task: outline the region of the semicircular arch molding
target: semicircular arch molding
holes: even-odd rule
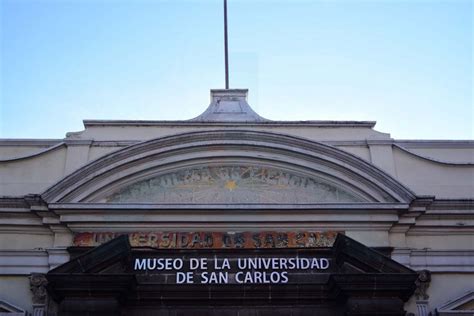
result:
[[[186,133],[152,140],[130,146],[97,159],[68,176],[41,195],[47,203],[77,203],[84,202],[107,203],[238,203],[295,203],[398,202],[409,203],[416,197],[413,193],[386,173],[358,157],[331,146],[291,136],[264,132],[227,130]]]

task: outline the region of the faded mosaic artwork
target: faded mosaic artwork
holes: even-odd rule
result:
[[[323,232],[309,231],[292,231],[288,232],[276,231],[253,232],[245,231],[243,232],[86,232],[76,233],[74,237],[74,246],[83,247],[95,247],[112,240],[122,235],[128,235],[131,247],[147,247],[163,249],[216,249],[229,248],[233,249],[242,248],[248,249],[269,248],[294,248],[331,247],[336,239],[337,234],[344,232],[328,231]]]
[[[123,189],[107,198],[107,202],[128,202],[171,203],[313,203],[336,202],[364,202],[361,198],[322,179],[308,177],[272,168],[253,166],[217,166],[215,167],[199,167],[176,171],[138,182]]]

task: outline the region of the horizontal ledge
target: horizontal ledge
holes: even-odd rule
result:
[[[263,210],[353,210],[404,210],[408,209],[409,205],[405,203],[336,203],[306,204],[165,204],[133,203],[127,204],[123,203],[49,203],[49,209],[54,210],[128,210],[132,209],[139,210],[194,210],[198,211],[203,210],[209,211],[214,210],[219,211],[238,210],[242,211]]]
[[[0,146],[51,146],[55,145],[64,141],[64,139],[40,139],[26,138],[24,139],[20,138],[16,139],[10,138],[0,138]]]
[[[129,225],[132,223],[137,227],[144,221],[149,225],[175,225],[179,226],[192,225],[196,227],[202,227],[205,225],[229,225],[236,226],[249,225],[257,227],[262,227],[266,224],[270,224],[274,226],[279,225],[289,225],[293,226],[300,225],[314,227],[318,225],[323,227],[338,224],[344,224],[349,231],[352,225],[362,225],[367,228],[371,228],[382,224],[385,229],[389,229],[396,220],[389,218],[382,218],[379,220],[368,222],[366,218],[360,220],[330,219],[325,220],[320,217],[318,218],[294,220],[289,221],[288,218],[277,219],[267,218],[264,220],[257,221],[250,219],[245,219],[237,218],[233,219],[219,218],[212,220],[209,218],[196,219],[198,218],[186,219],[184,216],[180,221],[176,216],[158,217],[153,218],[140,216],[134,217],[133,215],[124,217],[112,216],[109,217],[100,215],[89,218],[85,218],[80,215],[63,215],[60,222],[64,224],[77,223],[83,223],[87,224],[98,223],[108,224],[117,223],[121,223]]]
[[[459,226],[455,227],[435,227],[431,226],[429,227],[414,227],[409,230],[406,234],[408,236],[436,236],[457,235],[469,235],[474,233],[474,227]]]
[[[405,148],[430,148],[434,147],[441,148],[463,148],[474,149],[474,140],[466,140],[468,139],[462,140],[434,139],[416,140],[398,139],[393,142],[396,144],[404,147]]]
[[[284,121],[263,121],[259,122],[225,121],[216,121],[210,122],[202,121],[180,120],[83,120],[84,127],[107,126],[153,126],[157,127],[162,126],[240,126],[276,126],[280,127],[289,126],[308,127],[306,126],[317,127],[356,127],[373,128],[377,122],[373,121],[341,121],[319,120]]]
[[[474,265],[430,265],[432,264],[420,265],[415,264],[413,265],[408,265],[408,267],[412,269],[417,271],[422,270],[429,270],[430,272],[447,273],[470,273],[474,272]]]
[[[234,231],[260,231],[265,230],[280,231],[292,230],[323,231],[366,231],[370,228],[370,231],[386,231],[390,225],[385,223],[367,224],[357,223],[349,226],[345,223],[320,223],[318,226],[313,223],[277,223],[273,222],[259,223],[224,223],[220,222],[208,223],[179,222],[155,223],[134,223],[133,228],[129,223],[105,222],[101,223],[97,222],[76,222],[72,223],[67,223],[67,227],[74,232],[136,232],[137,230],[147,230],[152,231],[165,229],[182,232],[186,231],[191,232],[204,230],[217,232],[225,230]]]
[[[474,140],[439,140],[435,139],[431,140],[415,139],[411,140],[399,139],[389,139],[352,140],[348,139],[344,140],[324,139],[318,141],[335,145],[352,145],[363,146],[369,144],[383,144],[390,145],[395,144],[409,149],[426,148],[461,148],[474,149]],[[0,139],[0,146],[33,146],[50,147],[66,141],[69,144],[92,143],[92,145],[112,144],[117,145],[130,145],[141,141],[138,140],[128,140],[124,139],[120,140],[114,139],[104,140],[82,139],[65,138],[65,139],[7,139]],[[136,126],[137,124],[147,126],[167,126],[176,121],[118,121],[96,120],[85,120],[88,126],[114,126],[123,125],[119,122],[125,122],[125,125],[131,125]],[[301,126],[305,123],[314,125],[328,123],[335,121],[295,121],[283,122],[273,121],[264,123],[263,125],[275,124],[282,125],[286,124],[291,126],[296,125]],[[355,123],[359,126],[374,124],[376,122],[368,121],[343,121],[335,125],[342,126]],[[202,124],[204,123],[196,124],[195,122],[177,121],[184,122],[188,125],[215,125],[216,123]],[[258,124],[262,125],[262,123],[251,123],[240,122],[238,125],[246,124],[247,126],[253,124]],[[236,123],[228,122],[224,124],[236,125]]]
[[[28,276],[32,274],[33,273],[47,273],[50,269],[49,265],[44,265],[42,266],[21,267],[17,268],[14,267],[10,268],[6,268],[2,271],[2,275],[9,276]]]

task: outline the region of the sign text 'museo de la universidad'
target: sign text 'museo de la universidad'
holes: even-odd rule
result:
[[[330,262],[329,258],[307,257],[235,257],[229,258],[216,256],[211,258],[207,257],[202,258],[198,257],[181,258],[179,257],[155,257],[135,258],[133,264],[133,270],[138,273],[155,274],[165,274],[170,278],[171,283],[176,284],[284,284],[289,282],[293,273],[313,273],[324,272],[330,267]]]

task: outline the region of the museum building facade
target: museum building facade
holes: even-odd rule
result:
[[[180,121],[132,121],[86,120],[84,131],[68,133],[63,140],[0,139],[0,315],[358,315],[474,315],[474,141],[394,140],[389,135],[374,130],[375,122],[345,121],[271,121],[260,116],[247,104],[247,89],[211,90],[211,103],[205,112],[193,119]]]

